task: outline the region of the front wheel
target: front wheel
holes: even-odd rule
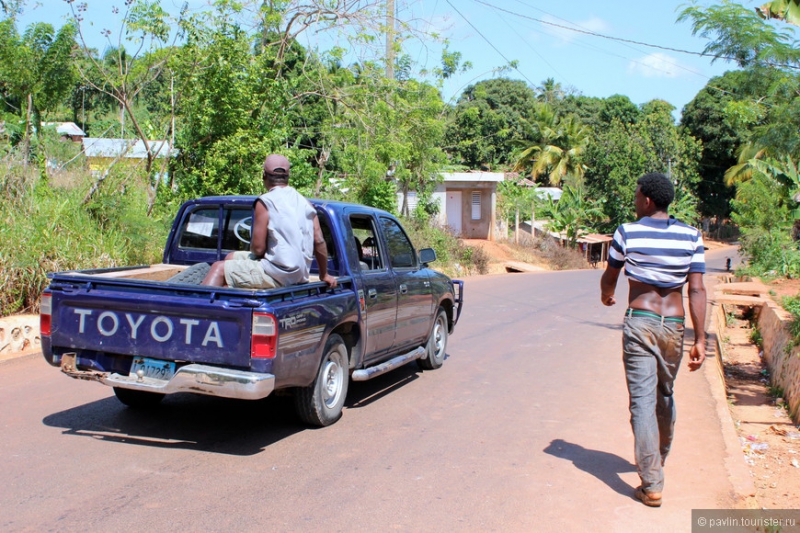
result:
[[[324,355],[315,381],[308,387],[298,389],[295,394],[295,404],[298,415],[304,421],[309,424],[322,427],[330,425],[337,421],[341,416],[348,389],[349,377],[348,350],[342,338],[336,334],[332,334],[325,345]]]
[[[424,369],[429,370],[436,369],[441,367],[445,359],[448,336],[448,322],[446,312],[442,309],[439,310],[426,346],[426,354],[423,358],[419,359],[419,365]]]
[[[141,409],[154,407],[162,401],[165,395],[163,394],[117,387],[113,387],[114,392],[119,401],[131,408],[141,408]]]

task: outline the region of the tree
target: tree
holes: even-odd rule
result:
[[[603,208],[609,222],[604,229],[610,231],[619,224],[632,220],[634,216],[633,202],[637,179],[647,172],[661,172],[667,174],[676,184],[676,188],[685,199],[682,211],[694,217],[693,210],[698,185],[701,181],[698,164],[700,157],[701,144],[685,132],[677,128],[672,117],[672,106],[663,101],[654,100],[643,105],[639,111],[636,123],[626,122],[616,118],[592,137],[586,153],[586,163],[589,168],[585,177],[587,187],[592,197],[608,199]]]
[[[710,40],[703,51],[714,56],[713,60],[722,59],[735,62],[741,67],[760,65],[776,67],[797,66],[800,59],[800,51],[793,44],[792,35],[788,32],[775,29],[753,11],[727,0],[720,4],[708,7],[694,5],[683,10],[677,21],[691,21],[693,34]]]
[[[126,0],[122,13],[115,5],[110,8],[115,15],[120,15],[120,33],[112,45],[112,31],[105,28],[101,32],[111,46],[103,56],[98,56],[95,50],[88,47],[84,33],[83,16],[86,5],[69,2],[73,22],[77,28],[80,51],[84,60],[75,62],[80,71],[83,82],[96,91],[107,95],[117,102],[120,112],[121,136],[125,137],[125,120],[129,120],[137,138],[143,143],[146,152],[145,173],[151,185],[151,193],[148,203],[148,214],[153,209],[158,188],[154,165],[164,145],[151,143],[152,136],[145,128],[134,106],[135,101],[143,89],[159,78],[167,65],[174,47],[166,47],[174,22],[166,11],[161,8],[159,0]],[[88,200],[99,185],[99,181],[93,185]],[[173,38],[177,40],[180,33],[176,33]],[[166,136],[166,131],[158,137]]]
[[[591,232],[604,217],[602,206],[603,200],[590,199],[582,184],[565,185],[560,199],[556,202],[550,196],[545,211],[550,220],[549,225],[550,230],[565,234],[570,247],[574,248],[578,239],[581,235]]]
[[[454,163],[473,169],[488,169],[513,163],[512,154],[520,142],[533,136],[535,131],[530,117],[536,105],[536,94],[523,81],[500,78],[480,82],[468,87],[460,96],[447,127],[445,141]]]
[[[565,97],[566,91],[562,88],[561,84],[557,82],[552,78],[548,78],[543,81],[541,86],[537,87],[536,95],[537,101],[554,106]]]
[[[24,133],[23,138],[25,161],[27,161],[30,153],[30,138],[33,131],[41,133],[41,120],[43,114],[53,110],[64,101],[71,90],[75,81],[75,72],[70,54],[74,44],[75,28],[68,23],[56,32],[50,24],[38,23],[30,25],[21,37],[17,32],[16,25],[13,17],[0,21],[0,81],[0,87],[11,95],[20,110],[24,110]]]
[[[756,13],[762,18],[767,19],[774,18],[782,20],[795,25],[800,25],[800,0],[774,0],[756,8]]]
[[[558,185],[567,178],[580,182],[586,170],[582,158],[590,138],[590,132],[575,115],[570,115],[562,119],[546,104],[540,104],[537,109],[536,118],[539,134],[536,142],[521,152],[513,169],[517,171],[530,169],[531,176],[534,180],[541,175],[547,175],[549,184]]]
[[[634,124],[639,120],[641,113],[640,109],[626,96],[620,95],[614,95],[603,100],[599,118],[604,124],[609,124],[615,120],[618,120],[624,124]]]
[[[737,162],[737,151],[746,140],[746,131],[731,124],[726,118],[726,110],[731,102],[746,100],[750,95],[746,87],[746,74],[740,71],[731,71],[713,79],[683,108],[680,126],[691,136],[702,142],[702,153],[699,163],[699,172],[702,178],[697,187],[697,195],[700,201],[699,209],[704,216],[726,218],[730,215],[730,201],[735,193],[735,189],[725,185],[724,173]]]

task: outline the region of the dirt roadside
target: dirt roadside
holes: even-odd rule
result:
[[[781,391],[771,386],[767,367],[757,344],[758,336],[753,324],[754,314],[751,306],[730,306],[726,318],[726,323],[719,328],[721,357],[726,385],[728,404],[747,466],[755,486],[755,498],[749,503],[750,507],[772,509],[800,509],[800,431],[788,415]],[[800,287],[800,280],[782,280],[767,284],[774,299],[779,304],[782,296],[796,296]]]

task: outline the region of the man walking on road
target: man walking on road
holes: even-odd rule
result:
[[[694,343],[689,354],[689,370],[694,371],[700,368],[705,358],[705,330],[706,292],[703,280],[705,271],[704,248],[701,231],[676,220],[668,214],[668,207],[674,198],[674,187],[665,174],[651,173],[639,178],[635,195],[636,222],[623,224],[616,229],[609,253],[608,265],[601,279],[601,302],[609,307],[616,303],[614,296],[620,271],[624,267],[629,280],[628,304],[623,325],[623,358],[630,401],[629,405],[635,444],[635,457],[641,486],[636,489],[635,496],[647,506],[656,507],[661,506],[664,481],[663,466],[672,444],[676,412],[673,394],[673,386],[682,356],[685,316],[682,288],[688,282],[689,310],[694,331]]]

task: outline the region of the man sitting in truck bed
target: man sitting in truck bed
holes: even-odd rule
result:
[[[327,249],[316,211],[310,202],[289,185],[289,160],[280,154],[272,154],[266,157],[263,168],[263,181],[268,191],[255,201],[250,247],[250,252],[240,251],[228,253],[224,261],[215,262],[202,282],[203,285],[256,289],[272,288],[308,282],[312,256],[316,259],[319,267],[319,278],[332,288],[337,285],[336,279],[327,272]]]

